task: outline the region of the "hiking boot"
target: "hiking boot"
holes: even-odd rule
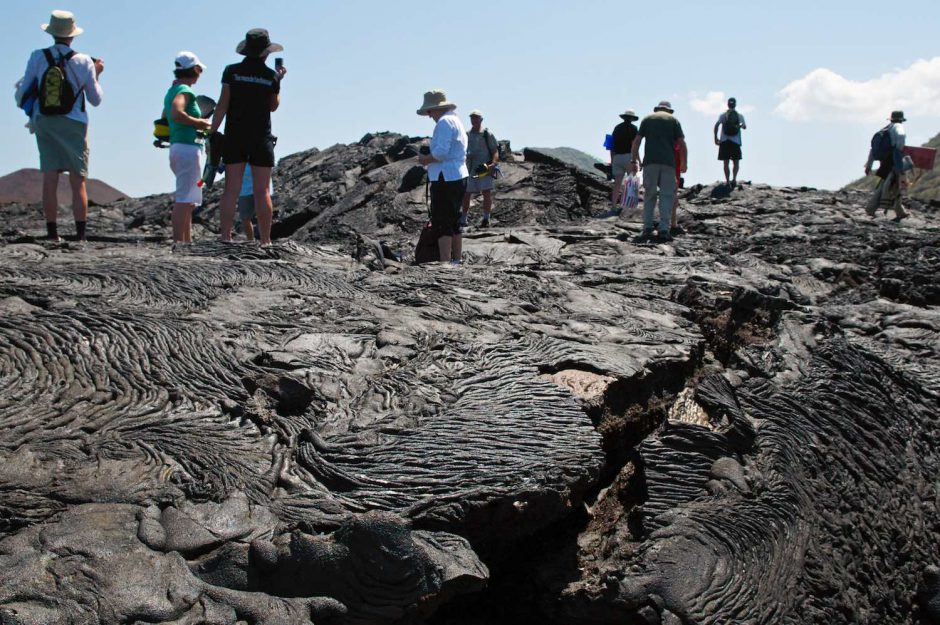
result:
[[[675,226],[670,229],[670,234],[674,236],[685,234],[685,230],[680,226],[679,225]]]
[[[479,225],[480,228],[486,228],[490,227],[490,223],[489,219],[483,218],[485,219],[482,219]]]
[[[658,242],[668,243],[673,241],[672,235],[668,232],[659,232],[656,237]]]
[[[891,221],[895,223],[900,223],[901,220],[906,218],[908,217],[907,213],[902,215],[898,215],[894,217]]]
[[[653,236],[653,229],[645,229],[635,238],[635,242],[644,242],[650,240]]]

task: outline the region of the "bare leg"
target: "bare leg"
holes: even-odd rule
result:
[[[252,221],[250,218],[242,221],[242,225],[245,235],[247,241],[254,241],[254,230]]]
[[[58,204],[58,199],[57,194],[59,173],[56,171],[43,171],[42,201],[45,219],[47,223],[49,222],[53,223],[57,222]]]
[[[452,236],[442,236],[438,238],[439,253],[441,262],[447,262],[452,256]]]
[[[269,188],[273,169],[269,167],[258,167],[252,166],[252,178],[254,193],[256,215],[259,229],[260,241],[262,245],[270,245],[273,214],[273,207]]]
[[[734,160],[733,163],[733,176],[732,180],[736,183],[737,175],[738,177],[739,167],[739,160]]]
[[[192,243],[192,220],[196,205],[192,203],[190,209],[185,212],[183,222],[184,226],[183,229],[184,243]]]
[[[730,177],[729,160],[724,160],[723,162],[724,176],[725,176],[726,184],[730,184]]]
[[[231,242],[231,232],[234,221],[236,206],[242,183],[246,163],[226,164],[225,183],[223,194],[220,203],[220,216],[221,240],[225,242]]]
[[[462,214],[465,220],[469,212],[472,196],[471,192],[465,192],[462,203]]]
[[[74,173],[70,173],[69,178],[72,194],[72,206],[74,221],[87,222],[88,202],[86,184],[85,178]]]
[[[619,203],[620,195],[625,174],[620,174],[615,177],[612,188],[611,193],[611,202],[612,206],[616,207]]]
[[[482,192],[483,198],[483,220],[489,221],[491,214],[493,203],[492,190],[485,190]]]
[[[195,206],[193,203],[174,203],[172,211],[172,220],[173,242],[186,242],[191,241],[191,220],[192,212]],[[189,237],[187,240],[187,222],[189,225]]]

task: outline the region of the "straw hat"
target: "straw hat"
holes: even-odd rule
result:
[[[659,103],[655,108],[654,106],[654,112],[663,111],[671,114],[675,111],[672,107],[670,102],[664,100]]]
[[[54,10],[51,15],[49,24],[41,24],[41,29],[56,38],[72,38],[84,32],[82,28],[76,26],[73,13],[61,10]]]
[[[424,100],[422,106],[417,111],[417,115],[428,115],[429,111],[435,109],[441,109],[452,110],[456,109],[457,105],[447,100],[447,96],[443,90],[432,90],[424,94]]]
[[[236,46],[236,53],[250,57],[260,57],[266,54],[283,51],[283,46],[279,44],[271,42],[267,29],[257,28],[248,31],[244,39]]]
[[[619,115],[620,118],[626,120],[624,121],[631,120],[638,120],[639,118],[635,112],[635,111],[631,109],[627,109],[625,112]]]

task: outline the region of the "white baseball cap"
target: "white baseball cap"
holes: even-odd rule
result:
[[[175,62],[175,68],[182,70],[189,69],[198,66],[204,71],[207,67],[202,63],[194,53],[189,51],[180,51],[176,57]]]
[[[470,117],[476,116],[482,118],[483,118],[483,114],[481,110],[477,109],[473,109],[469,114]]]

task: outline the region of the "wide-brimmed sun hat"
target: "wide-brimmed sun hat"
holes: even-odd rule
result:
[[[663,100],[654,108],[654,112],[663,111],[670,113],[670,114],[674,112],[671,104],[669,101]]]
[[[181,70],[190,69],[197,66],[203,70],[207,69],[207,66],[203,64],[193,52],[187,51],[180,51],[177,55],[175,61],[175,69]]]
[[[40,26],[42,30],[54,37],[61,38],[72,38],[84,32],[83,29],[75,25],[75,20],[72,12],[61,10],[54,10],[51,15],[49,23]]]
[[[639,118],[635,111],[631,109],[627,109],[625,112],[619,115],[620,118],[626,120],[638,120]]]
[[[236,48],[236,53],[250,57],[260,57],[266,54],[283,51],[284,47],[279,44],[271,42],[268,31],[261,28],[256,28],[248,31],[245,36],[245,39],[238,44]]]
[[[890,122],[895,123],[902,123],[907,121],[904,115],[903,111],[893,111],[890,118]]]
[[[424,93],[424,100],[422,106],[416,111],[418,115],[428,115],[429,111],[436,109],[454,110],[457,106],[456,104],[448,101],[444,90],[432,90]]]
[[[469,117],[475,117],[473,116],[479,117],[482,119],[484,117],[483,112],[479,109],[474,109],[469,113]]]

